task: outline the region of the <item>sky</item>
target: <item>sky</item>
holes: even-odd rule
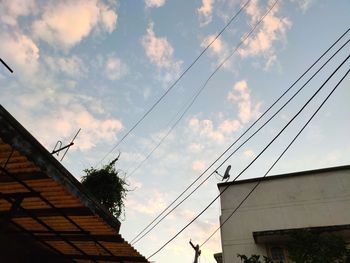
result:
[[[131,0],[127,1],[99,0],[54,1],[34,0],[0,0],[0,57],[14,70],[13,74],[0,65],[0,103],[51,152],[58,140],[68,143],[80,127],[81,131],[62,163],[79,181],[85,168],[107,163],[121,153],[117,168],[128,181],[130,190],[126,200],[125,213],[122,217],[121,234],[129,241],[173,200],[207,167],[349,27],[350,1],[302,0],[279,1],[254,32],[214,75],[178,124],[155,152],[140,165],[163,137],[220,62],[232,53],[241,40],[261,18],[273,2],[269,0],[252,0],[242,12],[155,108],[117,147],[113,147],[186,69],[245,2],[234,0]],[[300,137],[269,174],[276,174],[350,164],[349,122],[350,108],[350,81],[347,77]],[[228,164],[232,165],[231,178],[239,173],[265,146],[298,110],[334,69],[349,53],[348,45],[276,118],[217,170],[222,174]],[[213,175],[202,187],[134,247],[148,257],[200,212],[218,193],[217,184],[222,179]],[[158,262],[192,262],[194,253],[188,242],[201,243],[219,226],[220,204],[218,200],[197,220],[177,238],[151,260]],[[316,99],[256,162],[239,179],[262,176],[336,82],[349,66],[348,61]],[[213,254],[221,251],[219,232],[203,247],[200,262],[215,262]]]

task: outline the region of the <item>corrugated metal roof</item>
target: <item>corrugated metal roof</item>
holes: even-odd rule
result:
[[[2,227],[2,231],[14,238],[19,235],[27,235],[47,249],[54,253],[56,257],[67,261],[86,262],[105,262],[109,261],[120,262],[148,262],[145,258],[123,239],[119,233],[120,222],[113,216],[82,188],[81,184],[27,131],[0,105],[0,215],[4,226],[5,222],[9,227]]]

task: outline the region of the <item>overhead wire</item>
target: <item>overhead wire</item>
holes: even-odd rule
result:
[[[180,116],[173,124],[166,133],[156,145],[145,158],[144,160],[139,163],[139,165],[128,175],[130,176],[134,174],[151,156],[155,152],[174,129],[192,106],[209,82],[213,77],[221,68],[239,49],[244,43],[252,34],[274,7],[277,4],[278,0],[276,0],[271,6],[268,10],[255,24],[248,33],[244,34],[239,42],[228,56],[222,60],[219,64],[206,80],[203,84],[196,92],[193,97],[189,100],[187,105]],[[181,109],[173,116],[175,117],[179,115],[182,109]]]
[[[344,46],[350,42],[350,40],[349,40],[341,46],[333,56],[332,56],[313,74],[293,96],[277,111],[260,127],[242,143],[216,168],[216,170],[218,169],[230,158],[244,145],[253,137],[272,120],[285,106],[289,104],[302,89],[321,71],[324,67]],[[155,224],[148,230],[142,236],[131,244],[135,244],[148,234],[150,232],[162,221],[185,201],[209,179],[215,172],[215,171],[211,173],[198,185],[182,200],[170,210]]]
[[[221,62],[217,67],[211,74],[200,89],[198,90],[188,106],[186,107],[184,111],[181,115],[173,125],[163,137],[156,146],[140,164],[133,170],[129,176],[131,176],[153,153],[167,137],[179,122],[184,116],[189,109],[206,86],[210,80],[215,74],[233,55],[239,48],[250,36],[259,25],[275,6],[277,4],[278,0],[276,0],[268,9],[266,13],[262,16],[261,17],[253,27],[241,40],[236,46],[231,54],[230,54],[223,60]],[[175,202],[177,201],[179,197],[166,208],[160,213],[162,214]],[[186,192],[199,178],[198,178],[184,191]],[[158,219],[161,215],[160,215],[150,223],[146,228],[148,228],[154,221]],[[140,233],[135,237],[130,241],[133,242],[140,235]],[[144,232],[144,229],[143,231],[140,232]]]
[[[213,172],[208,176],[190,193],[179,203],[173,208],[164,216],[150,229],[144,234],[143,233],[156,221],[175,203],[197,182],[200,178],[222,158],[243,136],[251,130],[253,126],[271,110],[294,86],[316,65],[349,31],[350,27],[346,32],[341,35],[317,60],[290,86],[267,110],[236,139],[222,154],[191,183],[177,198],[173,201],[150,223],[136,236],[131,240],[131,244],[135,244],[139,241],[158,225],[159,223],[180,205],[202,185],[214,172]],[[250,136],[231,153],[217,168],[218,169],[235,153],[254,136],[276,116],[297,94],[305,87],[328,62],[341,50],[348,44],[350,40],[347,40],[312,76],[309,79],[283,106],[275,113],[257,130]]]
[[[342,62],[332,73],[321,86],[308,100],[296,114],[288,122],[280,131],[263,149],[233,180],[232,182],[236,181],[262,154],[267,150],[270,146],[284,131],[300,114],[306,107],[322,89],[326,84],[343,65],[348,59],[349,59],[350,55],[348,55],[345,60],[342,61]],[[203,210],[188,223],[162,246],[147,258],[148,259],[149,259],[158,253],[166,246],[171,242],[179,235],[196,220],[223,194],[228,188],[230,186],[226,186]]]
[[[200,53],[195,59],[180,75],[174,82],[157,100],[142,116],[124,135],[112,148],[111,150],[106,153],[103,157],[95,166],[97,166],[104,161],[107,156],[113,152],[125,139],[155,108],[163,99],[176,85],[183,77],[194,65],[200,58],[211,46],[222,34],[229,26],[238,16],[248,5],[251,1],[252,0],[247,0],[231,18],[219,32],[208,44]]]
[[[263,177],[259,178],[258,182],[254,185],[254,186],[242,200],[238,205],[230,214],[220,225],[200,246],[201,247],[205,245],[225,224],[233,215],[243,204],[256,189],[261,183],[263,180],[287,151],[296,140],[303,131],[312,120],[318,112],[323,106],[329,98],[334,92],[349,73],[350,69],[349,69],[336,85],[321,104],[319,106],[312,116],[309,119],[306,123],[300,130],[297,134],[282,153],[280,155],[277,159],[271,166],[264,175]]]

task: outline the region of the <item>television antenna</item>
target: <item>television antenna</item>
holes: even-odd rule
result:
[[[70,147],[74,145],[74,141],[78,135],[81,130],[81,128],[79,128],[79,129],[73,138],[70,143],[65,146],[62,146],[63,144],[61,140],[59,140],[57,141],[53,150],[51,153],[52,155],[56,155],[59,156],[59,155],[62,150],[66,150],[65,151],[60,161],[62,162],[63,159],[66,155]]]
[[[216,171],[214,172],[217,174],[221,177],[222,177],[222,181],[226,180],[227,181],[229,180],[230,176],[229,171],[230,173],[231,167],[231,165],[228,165],[223,176]]]

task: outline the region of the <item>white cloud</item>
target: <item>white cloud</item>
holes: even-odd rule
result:
[[[40,137],[44,144],[48,145],[52,144],[53,141],[63,137],[71,136],[80,127],[82,130],[76,140],[76,147],[83,151],[89,150],[94,147],[99,143],[104,142],[115,142],[117,133],[121,130],[123,126],[120,120],[112,118],[106,118],[104,119],[98,118],[91,113],[85,108],[79,105],[76,105],[69,108],[70,109],[62,108],[57,110],[40,118],[40,117],[35,121],[37,128],[35,129],[40,131]]]
[[[239,112],[238,114],[240,119],[243,123],[247,123],[248,122],[253,118],[258,116],[259,115],[260,103],[255,103],[255,107],[253,104],[247,82],[243,80],[236,83],[233,88],[233,91],[229,92],[227,99],[234,102],[238,104],[238,108]]]
[[[225,120],[220,124],[219,129],[220,130],[224,133],[231,133],[236,131],[240,129],[241,125],[240,121],[236,120],[232,120],[226,119],[228,120]]]
[[[297,4],[297,6],[303,11],[301,12],[306,12],[313,4],[316,1],[314,0],[291,0],[291,2]]]
[[[107,32],[111,33],[115,30],[117,22],[118,15],[117,14],[114,10],[112,10],[106,6],[104,5],[103,4],[100,8],[101,22],[102,26],[107,30]]]
[[[188,147],[189,151],[194,152],[192,153],[197,153],[201,151],[203,149],[203,145],[199,143],[191,143]]]
[[[212,121],[208,119],[200,120],[194,117],[189,120],[189,125],[192,130],[193,131],[201,136],[212,140],[218,143],[222,143],[224,140],[224,135],[221,131],[214,129],[214,126]]]
[[[253,157],[255,154],[253,150],[249,149],[248,149],[244,151],[244,155],[248,157]]]
[[[165,0],[145,0],[145,4],[147,8],[158,8],[164,5],[165,4]]]
[[[0,21],[6,24],[13,26],[17,25],[17,18],[21,16],[26,16],[35,13],[36,8],[37,8],[36,4],[34,0],[25,0],[27,1],[19,0],[2,0],[1,2],[0,15]]]
[[[205,162],[202,160],[197,160],[193,162],[192,161],[192,166],[191,166],[193,171],[197,171],[200,172],[204,170],[206,166],[205,167]]]
[[[228,44],[222,39],[218,37],[211,45],[209,49],[209,56],[214,57],[217,59],[217,63],[220,63],[228,57],[232,51]],[[205,48],[214,40],[215,36],[216,35],[210,35],[206,37],[205,37],[201,44],[201,47]],[[229,59],[223,66],[226,69],[231,68],[232,64]]]
[[[116,25],[117,16],[116,12],[96,0],[82,1],[84,0],[80,0],[76,1],[67,1],[51,2],[46,6],[44,8],[40,19],[33,22],[32,26],[34,35],[38,38],[48,43],[53,46],[65,49],[69,49],[77,44],[90,34],[93,29],[99,25],[110,33],[115,29]]]
[[[69,76],[75,77],[79,77],[83,75],[86,71],[86,67],[85,67],[83,62],[78,56],[74,55],[70,57],[66,57],[56,56],[57,57],[49,56],[45,56],[44,58],[49,68],[52,72],[57,72],[55,73],[61,72]]]
[[[267,68],[273,65],[277,58],[276,53],[276,44],[280,42],[285,42],[287,30],[291,28],[292,24],[290,20],[286,17],[279,17],[277,14],[279,10],[278,3],[264,19],[257,33],[256,33],[246,41],[242,48],[238,51],[242,58],[243,57],[263,56],[268,61],[264,68]],[[250,19],[251,24],[256,24],[266,11],[258,6],[258,1],[252,1],[245,10]]]
[[[197,9],[198,14],[199,16],[200,26],[204,26],[208,24],[212,21],[212,15],[214,0],[202,0],[202,4],[200,8]]]
[[[174,59],[174,50],[173,48],[165,37],[156,37],[154,30],[154,24],[150,23],[148,26],[146,35],[144,35],[141,41],[147,56],[151,62],[157,66],[158,70],[162,71],[164,80],[168,82],[170,81],[179,74],[182,63],[182,61]]]
[[[128,196],[130,197],[126,199],[126,207],[131,210],[133,210],[139,213],[144,214],[148,214],[152,215],[158,213],[164,209],[167,204],[167,198],[166,200],[167,194],[160,192],[157,190],[153,190],[151,194],[151,198],[149,198],[146,200],[143,198],[138,198],[135,196]]]
[[[23,34],[17,32],[11,33],[13,34],[3,32],[5,33],[0,33],[0,53],[2,54],[2,58],[8,63],[13,70],[21,75],[23,74],[27,76],[36,73],[39,67],[39,63],[40,51],[38,47],[31,38]]]
[[[106,62],[105,69],[107,77],[111,80],[118,80],[125,76],[128,72],[128,68],[127,67],[120,59],[115,56],[110,56],[107,60]]]

